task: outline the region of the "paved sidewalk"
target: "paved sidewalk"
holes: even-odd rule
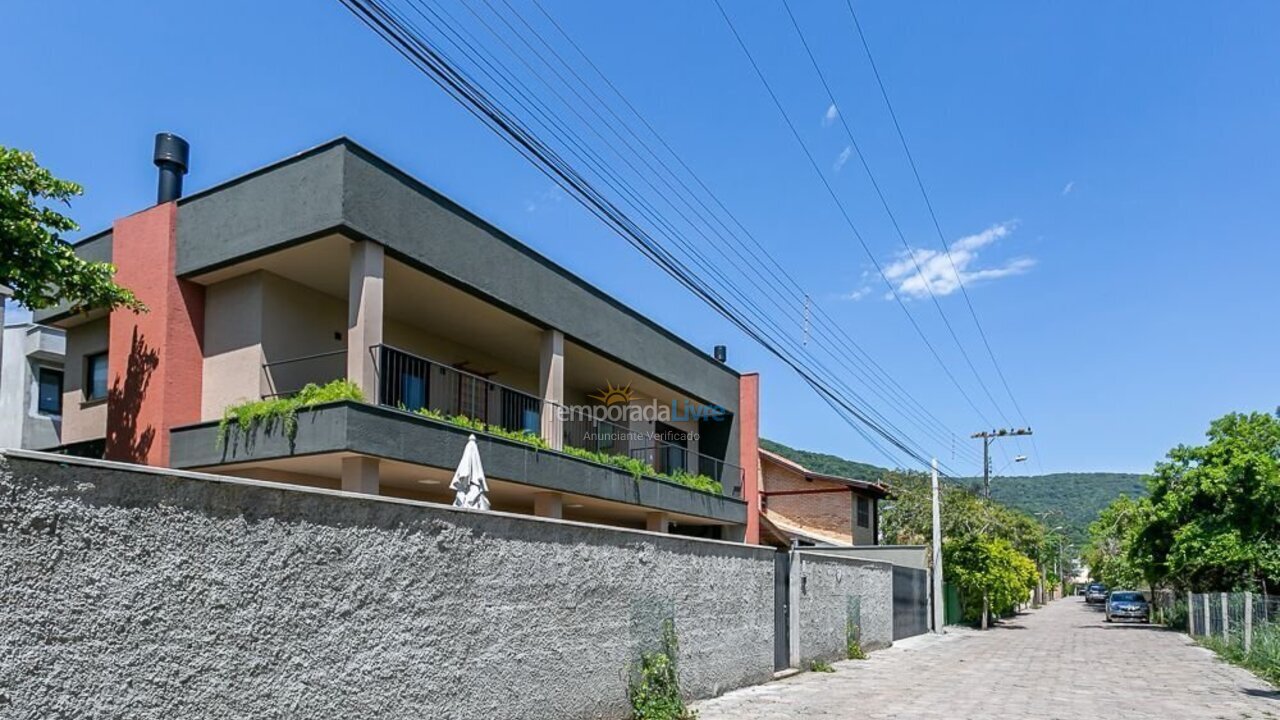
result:
[[[1280,692],[1250,673],[1222,662],[1181,634],[1150,626],[1104,624],[1100,611],[1073,597],[1012,619],[987,633],[964,629],[949,630],[945,636],[921,636],[871,654],[870,660],[837,662],[835,673],[805,673],[788,679],[738,691],[695,705],[702,720],[783,720],[817,718],[877,719],[1041,718],[1130,720],[1134,718],[1189,719],[1280,719]]]

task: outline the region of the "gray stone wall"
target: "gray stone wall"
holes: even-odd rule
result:
[[[850,618],[851,599],[856,597],[862,649],[871,650],[889,646],[893,641],[892,564],[819,554],[818,550],[798,552],[799,572],[801,586],[799,598],[799,666],[805,669],[814,658],[829,661],[846,659],[847,624]]]
[[[663,618],[675,618],[682,686],[692,697],[704,697],[771,678],[773,631],[773,550],[509,515],[466,511],[421,503],[169,471],[137,471],[94,461],[39,459],[33,454],[9,453],[0,463],[0,714],[20,718],[78,717],[285,718],[619,718],[627,715],[625,670],[640,650],[656,646]]]

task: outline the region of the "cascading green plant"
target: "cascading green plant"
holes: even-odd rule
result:
[[[268,434],[280,428],[291,443],[296,436],[297,422],[296,414],[301,409],[314,407],[319,404],[344,400],[363,401],[365,397],[359,386],[350,380],[338,379],[323,385],[309,383],[300,391],[292,395],[245,402],[225,408],[218,430],[218,447],[223,447],[233,430],[246,438],[251,437],[258,430]]]

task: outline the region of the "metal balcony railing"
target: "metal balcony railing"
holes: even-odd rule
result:
[[[425,409],[449,416],[459,415],[510,431],[540,434],[542,402],[539,398],[480,376],[386,345],[375,346],[378,369],[378,404],[414,412]]]
[[[670,475],[679,471],[694,475],[702,475],[721,483],[725,495],[737,498],[741,496],[745,477],[743,468],[712,456],[694,452],[686,447],[654,438],[643,446],[630,449],[631,456],[646,462],[658,472]]]
[[[297,393],[310,383],[322,385],[347,376],[346,349],[270,361],[263,363],[260,383],[260,395],[263,399],[291,395]]]

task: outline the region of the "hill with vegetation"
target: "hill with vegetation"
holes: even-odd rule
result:
[[[992,498],[1000,503],[1034,514],[1053,513],[1045,518],[1045,523],[1051,526],[1061,525],[1067,529],[1067,535],[1077,548],[1083,547],[1088,525],[1097,518],[1100,511],[1121,495],[1137,498],[1147,495],[1145,476],[1125,473],[1055,473],[1035,476],[999,477],[992,480]]]
[[[1088,524],[1096,519],[1100,511],[1121,495],[1137,498],[1147,494],[1143,475],[1119,473],[1055,473],[1035,476],[999,477],[992,480],[992,498],[998,502],[1031,514],[1056,513],[1044,518],[1050,527],[1062,524],[1070,541],[1078,548],[1084,544]],[[834,455],[801,450],[762,438],[760,442],[762,448],[797,462],[814,471],[862,480],[879,481],[891,474],[890,470],[870,464],[846,459]],[[980,487],[982,478],[960,478],[955,482],[970,487]]]

